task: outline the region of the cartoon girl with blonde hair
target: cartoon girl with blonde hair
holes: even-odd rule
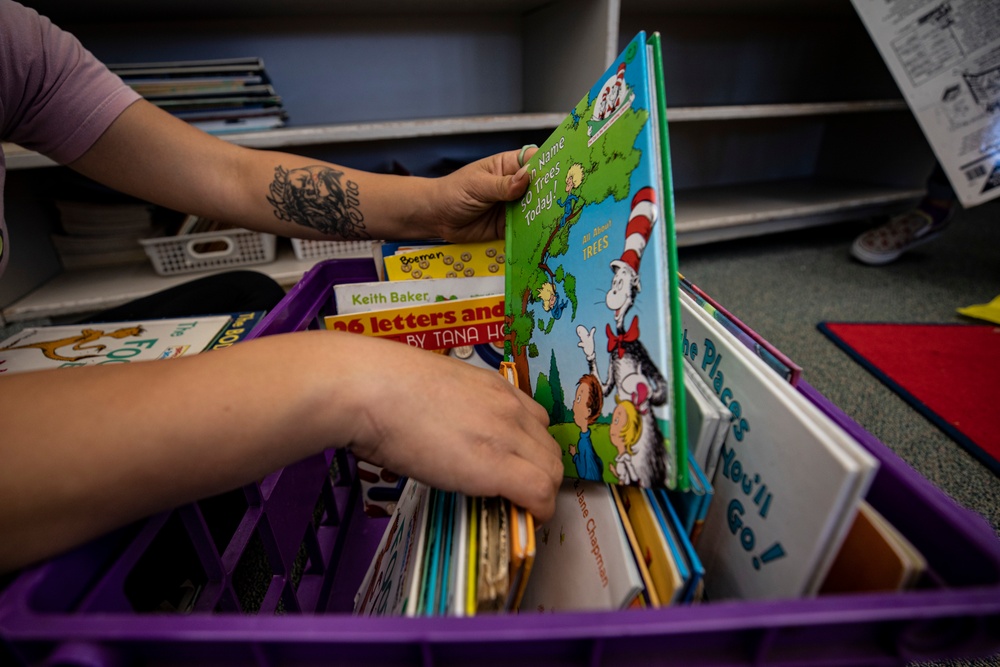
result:
[[[632,484],[641,482],[632,461],[633,447],[639,440],[642,434],[642,420],[639,411],[634,403],[629,400],[621,400],[616,396],[616,405],[609,430],[609,436],[612,443],[619,452],[614,461],[609,463],[609,469],[618,479],[620,484]]]

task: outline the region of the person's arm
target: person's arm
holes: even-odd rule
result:
[[[72,168],[97,181],[133,196],[176,210],[281,235],[306,238],[389,239],[443,238],[457,243],[503,238],[504,220],[502,203],[522,196],[529,181],[518,165],[518,151],[514,150],[485,158],[442,178],[430,178],[377,174],[351,169],[292,154],[240,147],[198,130],[142,99],[129,106],[83,156],[71,164]]]
[[[345,333],[312,331],[271,336],[188,358],[24,373],[0,378],[0,403],[4,414],[0,456],[0,573],[52,555],[135,519],[237,487],[328,447],[350,447],[359,457],[442,488],[475,495],[508,497],[544,521],[554,513],[555,494],[563,473],[559,448],[548,432],[546,411],[498,374],[399,343]]]

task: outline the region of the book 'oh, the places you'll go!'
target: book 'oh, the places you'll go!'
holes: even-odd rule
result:
[[[651,487],[687,488],[686,439],[674,214],[659,36],[639,33],[527,163],[531,182],[524,197],[508,205],[506,227],[506,356],[516,367],[520,385],[549,410],[550,431],[563,448],[566,476]]]

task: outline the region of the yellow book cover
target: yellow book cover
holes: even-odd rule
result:
[[[494,342],[503,339],[504,298],[501,294],[483,297],[443,301],[424,305],[352,314],[327,316],[324,321],[327,329],[392,339],[417,347],[432,350]]]
[[[477,588],[478,580],[480,511],[481,499],[473,496],[470,500],[469,513],[469,523],[466,590],[465,611],[465,616],[475,616],[477,609]]]
[[[619,486],[619,491],[635,536],[640,547],[652,581],[661,604],[669,604],[675,600],[683,585],[681,578],[644,492],[640,488],[633,486]]]
[[[467,244],[455,244],[436,247],[422,248],[385,257],[384,262],[387,279],[391,281],[436,278],[488,276],[504,276],[505,259],[504,240],[496,240],[486,242]]]
[[[634,553],[637,566],[645,586],[645,595],[650,606],[656,608],[661,604],[641,547],[638,542],[626,509],[618,489],[615,485],[609,485],[617,507],[628,542]],[[636,600],[637,604],[632,606],[640,606],[644,599],[643,596],[637,596]]]

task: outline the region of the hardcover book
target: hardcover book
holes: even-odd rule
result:
[[[327,329],[355,333],[394,340],[425,349],[434,350],[489,343],[503,339],[502,328],[504,317],[504,299],[502,294],[475,298],[450,300],[429,303],[418,306],[393,308],[368,312],[326,316],[323,321]]]
[[[555,517],[542,525],[536,537],[536,551],[533,570],[525,588],[520,607],[521,613],[596,610],[614,610],[632,607],[645,588],[644,581],[633,557],[633,551],[621,521],[614,495],[608,485],[577,479],[564,479],[557,498]]]
[[[105,323],[43,326],[24,329],[0,342],[0,374],[49,369],[126,363],[190,356],[205,351],[229,346],[243,339],[262,318],[263,312],[256,311],[241,314]]]
[[[413,582],[420,579],[423,562],[422,558],[425,532],[427,528],[428,500],[430,493],[429,487],[414,480],[409,480],[383,534],[378,547],[355,597],[354,613],[360,615],[414,615],[416,611],[416,599],[420,589],[414,587]]]
[[[884,591],[902,591],[915,588],[928,569],[926,560],[906,537],[867,502],[862,502],[851,528],[820,589],[820,594],[833,594]]]
[[[878,467],[878,461],[849,435],[692,299],[681,294],[686,355],[706,383],[719,395],[734,416],[717,462],[713,483],[714,495],[698,539],[698,553],[705,568],[705,593],[708,600],[797,598],[816,594],[851,524]]]
[[[684,386],[680,360],[678,285],[673,205],[659,38],[640,32],[527,163],[531,182],[524,198],[508,204],[506,226],[506,358],[515,364],[520,385],[549,410],[551,432],[563,448],[566,476],[623,484],[676,488],[687,488]]]
[[[383,258],[387,281],[421,280],[431,278],[461,278],[499,276],[504,276],[505,253],[503,244],[500,240],[466,244],[448,244],[435,247],[421,248],[398,252]]]
[[[695,284],[682,277],[680,277],[680,288],[746,346],[756,354],[773,370],[793,385],[797,384],[801,376],[802,368],[746,324],[736,317]]]
[[[720,452],[728,434],[733,415],[717,395],[686,359],[683,365],[686,387],[686,402],[689,458],[704,471],[707,478],[713,478]],[[689,473],[689,481],[692,489],[696,482]]]
[[[423,280],[417,283],[410,281],[387,281],[337,284],[333,286],[337,314],[341,315],[407,306],[411,307],[436,303],[447,300],[503,295],[504,285],[503,276],[450,278]]]

